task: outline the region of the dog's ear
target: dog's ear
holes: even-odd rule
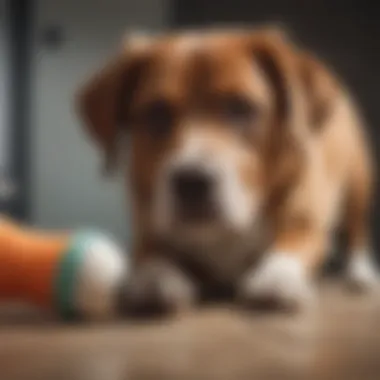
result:
[[[333,109],[339,86],[338,82],[326,67],[315,57],[299,48],[290,36],[288,31],[281,27],[265,28],[254,34],[254,55],[276,90],[275,93],[280,119],[288,112],[287,116],[291,116],[290,111],[298,111],[306,117],[306,124],[313,130],[319,130]],[[306,108],[304,113],[300,108]]]
[[[269,27],[263,28],[253,33],[249,43],[249,48],[254,60],[259,66],[273,89],[273,93],[275,104],[274,116],[276,123],[291,122],[292,110],[296,104],[294,83],[295,71],[294,64],[295,60],[289,45],[288,33],[282,29]]]
[[[302,122],[303,108],[300,100],[302,87],[299,79],[296,56],[292,45],[286,32],[277,28],[266,28],[255,32],[250,36],[249,45],[250,53],[270,85],[274,102],[272,114],[272,121],[268,129],[263,147],[266,162],[268,166],[265,171],[268,185],[270,202],[277,203],[285,199],[292,184],[296,183],[301,172],[304,159],[303,145],[305,129]]]
[[[87,81],[78,91],[76,104],[79,115],[82,120],[87,131],[101,149],[105,158],[105,169],[107,173],[115,169],[118,157],[118,149],[117,144],[121,136],[120,132],[124,131],[127,126],[128,120],[128,107],[131,102],[136,89],[142,74],[148,46],[148,40],[144,37],[134,37],[127,40],[120,52],[104,67],[87,80]]]
[[[315,57],[306,53],[302,52],[298,54],[299,70],[301,81],[306,102],[307,113],[310,125],[313,129],[317,131],[321,129],[326,119],[330,116],[335,104],[335,101],[338,95],[338,91],[339,85],[337,81],[327,68]]]
[[[296,183],[303,170],[305,161],[305,142],[309,140],[306,136],[312,132],[320,130],[333,108],[337,86],[332,77],[319,61],[303,53],[283,29],[269,28],[253,33],[250,39],[250,49],[256,62],[258,63],[272,88],[275,102],[274,122],[267,139],[265,149],[267,155],[266,162],[271,166],[267,169],[269,185],[273,192],[273,197],[283,200],[291,186]]]

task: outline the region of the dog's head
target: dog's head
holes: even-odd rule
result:
[[[114,61],[94,76],[79,94],[79,108],[89,130],[103,151],[109,168],[116,164],[120,136],[126,133],[129,137],[130,161],[130,184],[138,216],[146,229],[157,234],[175,237],[180,240],[190,239],[194,242],[206,242],[228,234],[248,231],[268,206],[292,185],[302,169],[305,146],[322,124],[328,112],[332,95],[326,88],[327,76],[314,60],[297,51],[280,32],[270,30],[186,33],[152,38],[144,37],[128,40]]]

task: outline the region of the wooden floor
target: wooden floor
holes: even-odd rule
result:
[[[130,322],[99,326],[66,326],[53,321],[11,310],[0,312],[0,380],[151,380],[244,379],[327,379],[336,380],[380,379],[380,299],[377,295],[361,298],[347,295],[337,286],[325,286],[321,291],[319,305],[312,311],[296,317],[247,314],[225,308],[202,310],[170,321],[136,325]]]

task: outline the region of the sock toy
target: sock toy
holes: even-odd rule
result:
[[[73,233],[50,233],[34,230],[24,227],[9,219],[0,218],[0,301],[24,301],[45,309],[57,312],[64,317],[70,317],[78,315],[91,319],[107,318],[115,315],[119,287],[123,280],[127,269],[126,259],[116,244],[104,235],[95,231],[80,231]]]

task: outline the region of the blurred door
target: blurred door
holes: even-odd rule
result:
[[[34,223],[44,228],[72,228],[84,226],[97,227],[109,231],[123,239],[128,238],[130,229],[127,224],[128,206],[126,199],[125,183],[123,179],[107,180],[102,176],[100,151],[90,141],[74,111],[74,97],[78,88],[87,77],[104,64],[118,49],[128,29],[135,28],[160,28],[165,22],[166,9],[164,0],[135,0],[131,1],[119,0],[36,0],[36,28],[34,48],[33,132],[32,137],[33,160],[32,173],[33,184],[32,191],[32,218]]]
[[[9,167],[8,162],[9,158],[9,154],[8,150],[9,146],[9,103],[8,95],[9,91],[10,61],[9,38],[9,28],[7,24],[6,9],[6,4],[5,0],[0,0],[0,204],[1,210],[8,209],[8,202],[11,195],[10,188]]]
[[[28,102],[29,96],[28,77],[30,60],[28,54],[28,35],[30,35],[30,2],[23,0],[0,0],[0,211],[21,219],[26,219],[28,215],[28,196],[29,190],[27,160],[29,142],[27,138],[28,120]]]

